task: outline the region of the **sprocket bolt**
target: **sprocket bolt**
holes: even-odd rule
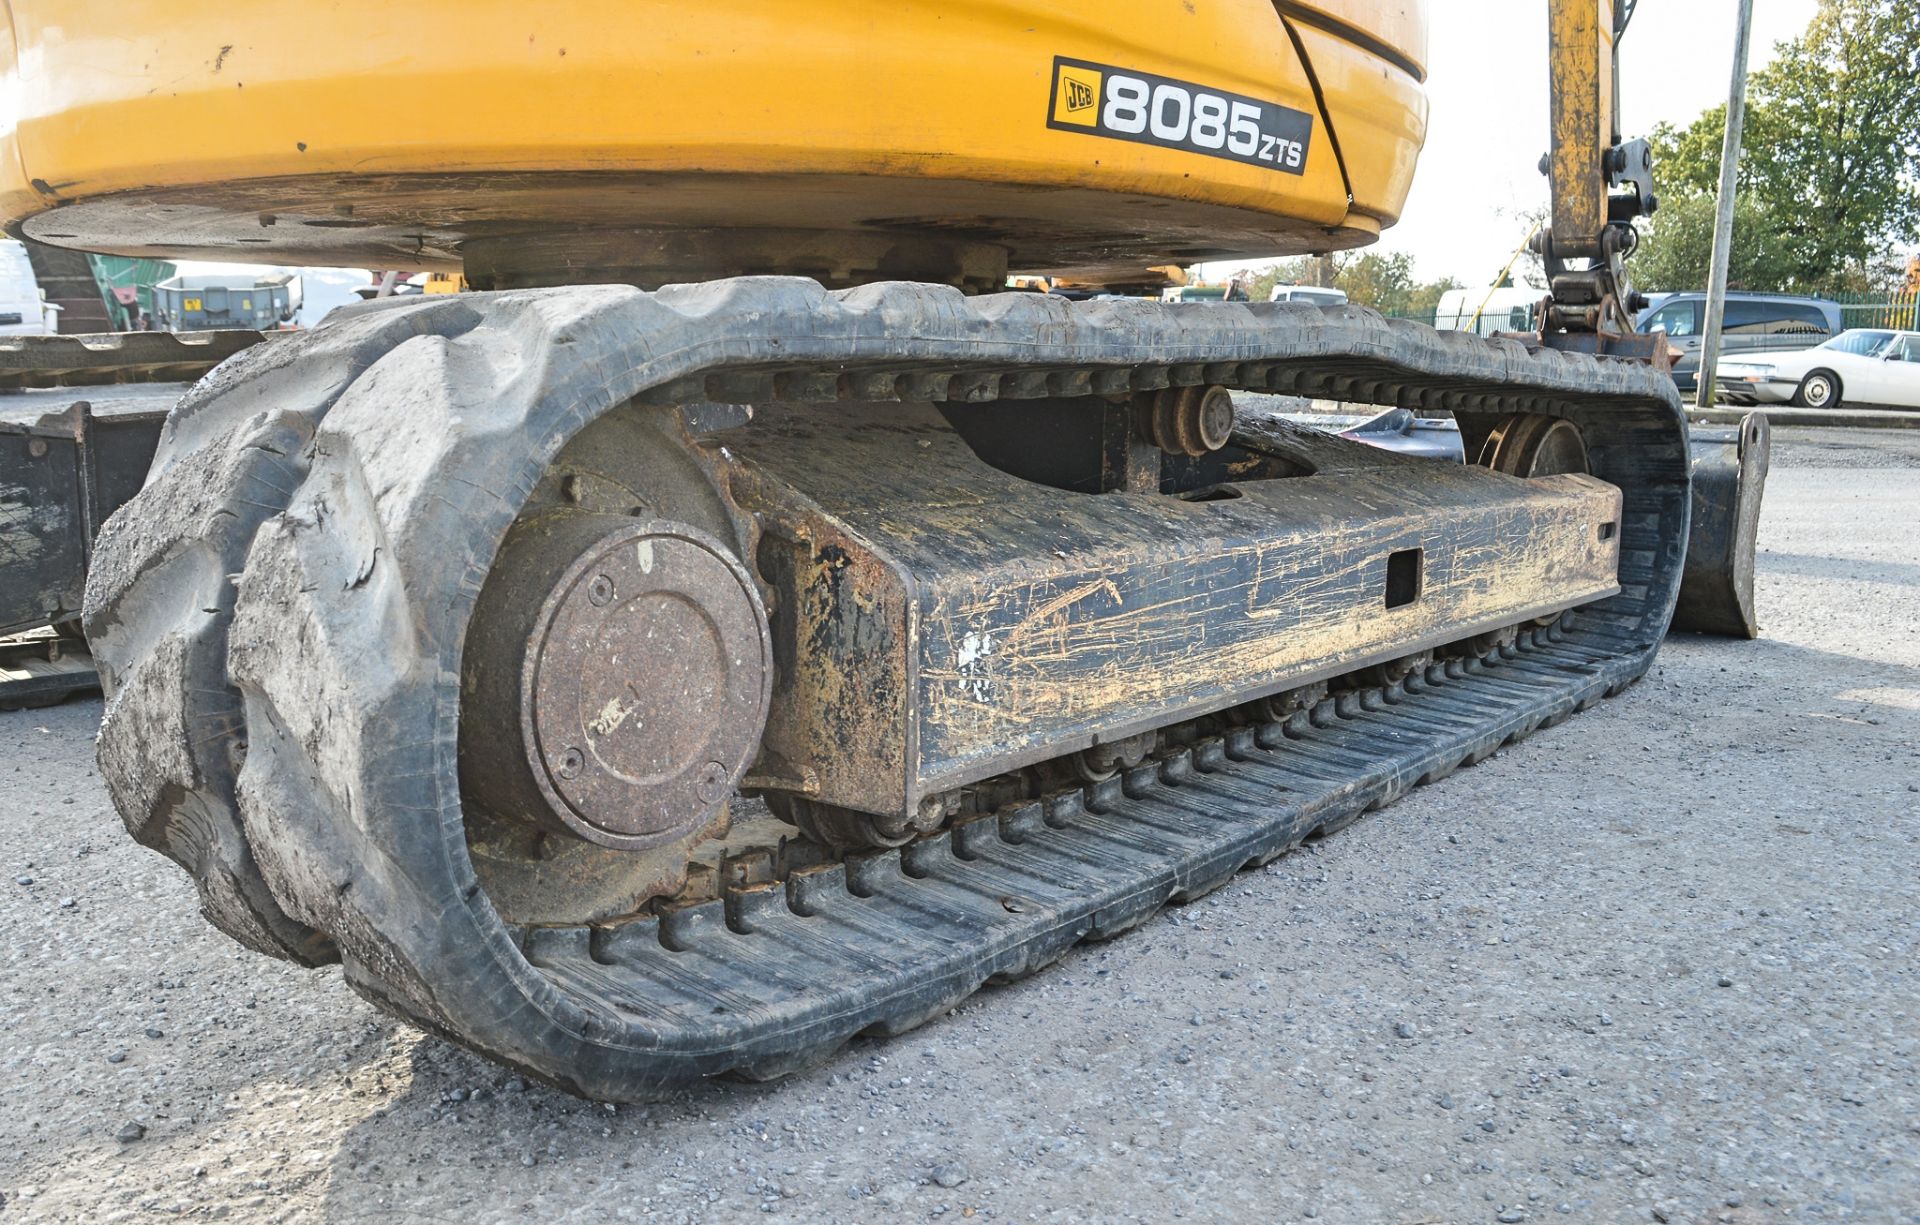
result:
[[[721,763],[716,761],[710,761],[702,769],[696,784],[696,793],[703,803],[713,803],[725,794],[728,780],[726,767]]]
[[[572,779],[579,775],[585,764],[584,754],[578,748],[568,747],[561,752],[554,767],[555,774],[561,779]]]
[[[590,583],[588,590],[588,597],[591,603],[596,606],[604,606],[611,602],[614,597],[615,591],[614,583],[611,578],[604,574],[596,576]]]

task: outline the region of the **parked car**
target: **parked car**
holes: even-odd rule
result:
[[[1237,283],[1220,285],[1187,285],[1166,287],[1161,292],[1161,302],[1166,303],[1214,303],[1233,302],[1244,303],[1250,300],[1245,287]]]
[[[1271,289],[1269,302],[1299,302],[1317,306],[1341,305],[1348,302],[1348,295],[1340,289],[1286,284],[1277,284]]]
[[[1828,300],[1802,296],[1729,291],[1722,326],[1721,355],[1735,357],[1757,352],[1791,351],[1815,346],[1843,330],[1840,305]],[[1639,331],[1665,330],[1671,343],[1683,352],[1673,368],[1674,381],[1683,393],[1695,390],[1705,319],[1706,293],[1688,291],[1663,296],[1640,315],[1637,325]]]
[[[1789,403],[1814,408],[1835,408],[1844,400],[1884,406],[1920,408],[1920,332],[1885,329],[1852,329],[1810,349],[1719,361],[1716,371],[1717,397],[1735,404]]]

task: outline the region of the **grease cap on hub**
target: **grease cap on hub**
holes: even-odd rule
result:
[[[601,845],[639,850],[671,839],[705,823],[727,798],[758,750],[767,712],[771,679],[771,650],[766,614],[752,578],[721,542],[689,525],[663,520],[624,523],[582,549],[552,585],[534,621],[522,673],[522,742],[535,779],[554,816],[571,832]]]

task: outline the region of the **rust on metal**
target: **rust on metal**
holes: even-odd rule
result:
[[[1488,435],[1477,461],[1481,466],[1509,475],[1526,478],[1573,473],[1588,473],[1589,465],[1584,440],[1577,426],[1565,420],[1543,414],[1511,414],[1499,422]]]
[[[684,524],[647,519],[626,524],[597,538],[559,577],[539,610],[523,673],[523,747],[553,814],[570,831],[601,845],[635,847],[684,834],[707,823],[755,754],[766,710],[771,652],[764,613],[752,580],[716,540]]]
[[[146,332],[81,335],[9,336],[0,339],[0,390],[130,383],[193,381],[236,353],[267,340],[265,333],[248,330],[222,330],[193,334]]]
[[[1717,634],[1750,639],[1759,634],[1754,598],[1754,562],[1758,519],[1770,460],[1770,431],[1764,414],[1748,413],[1736,427],[1695,426],[1690,433],[1692,499],[1688,548],[1672,628],[1679,631]]]

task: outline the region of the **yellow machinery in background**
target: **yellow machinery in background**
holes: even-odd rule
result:
[[[13,0],[2,47],[15,123],[0,139],[0,209],[15,232],[51,244],[127,255],[433,269],[487,292],[415,295],[345,307],[309,333],[250,348],[188,394],[169,421],[145,491],[109,520],[94,549],[84,620],[107,690],[99,763],[130,832],[192,873],[210,920],[249,946],[311,966],[335,962],[380,1007],[561,1086],[609,1100],[703,1074],[774,1075],[941,1014],[983,983],[1022,976],[1618,691],[1647,669],[1673,607],[1689,518],[1686,433],[1672,385],[1652,367],[1580,355],[1612,318],[1571,313],[1545,342],[1482,341],[1346,308],[1096,300],[997,291],[1011,271],[1099,287],[1154,284],[1159,266],[1359,247],[1400,215],[1424,133],[1425,6],[1412,0],[1107,0],[1103,3],[375,3],[274,0],[216,10],[138,0]],[[1265,392],[1450,412],[1477,463],[1437,465],[1300,429],[1256,411]],[[1593,235],[1553,234],[1555,256],[1599,260],[1601,290],[1631,211],[1615,177]],[[1593,124],[1568,138],[1597,177],[1620,147]],[[1587,3],[1589,57],[1619,28],[1606,3]]]

